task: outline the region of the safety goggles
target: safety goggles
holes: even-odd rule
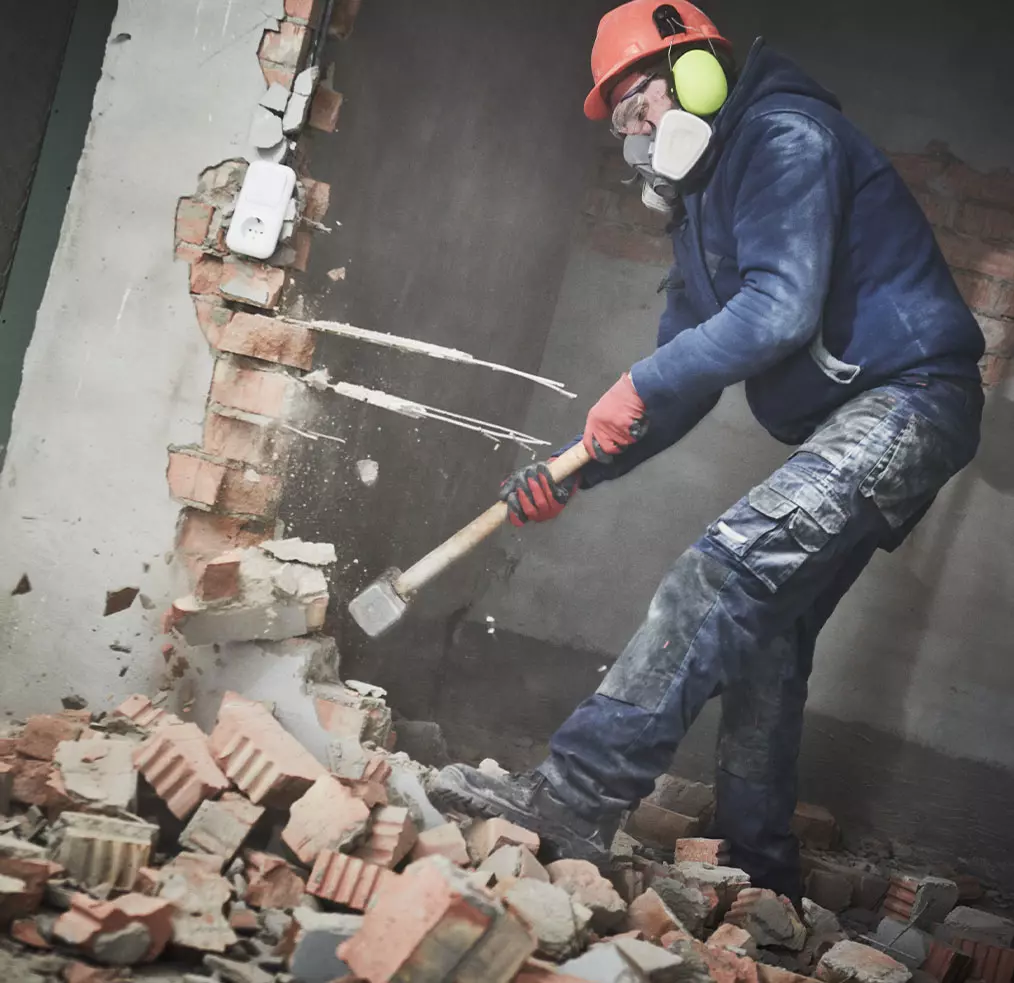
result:
[[[613,136],[621,140],[626,137],[625,129],[635,122],[644,122],[647,116],[648,106],[647,98],[645,94],[647,88],[655,79],[663,77],[657,73],[651,73],[643,77],[633,84],[629,90],[619,99],[613,108],[611,119],[611,132]]]

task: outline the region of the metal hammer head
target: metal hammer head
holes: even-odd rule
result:
[[[407,607],[407,603],[395,590],[394,583],[402,572],[393,567],[368,586],[348,604],[348,610],[358,625],[371,637],[377,637],[398,622]]]

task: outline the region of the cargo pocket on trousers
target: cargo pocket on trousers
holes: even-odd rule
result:
[[[849,515],[812,478],[785,467],[776,472],[765,482],[757,486],[709,527],[708,533],[711,539],[734,556],[773,593],[812,555],[820,551],[844,527]]]

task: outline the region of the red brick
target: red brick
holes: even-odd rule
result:
[[[113,968],[104,969],[77,961],[73,961],[65,965],[62,977],[63,983],[118,983],[123,978],[120,970]]]
[[[218,720],[210,738],[211,750],[224,772],[253,802],[279,808],[286,808],[306,792],[317,778],[327,773],[324,767],[283,728],[264,705],[247,699],[233,692],[226,692],[219,710]]]
[[[935,235],[947,262],[952,268],[966,270],[1005,280],[1014,280],[1014,247],[1006,248],[997,244],[989,244],[975,238],[938,228]]]
[[[229,256],[224,261],[218,289],[222,295],[232,300],[272,310],[278,306],[286,275],[282,269],[265,264]]]
[[[295,75],[293,71],[267,61],[260,59],[260,67],[267,86],[277,83],[281,85],[288,90],[292,87]]]
[[[1014,283],[994,281],[995,285],[995,302],[993,310],[984,312],[1000,318],[1014,318]]]
[[[191,264],[190,273],[190,293],[195,294],[215,293],[218,289],[223,275],[223,261],[213,256],[203,255],[197,261]]]
[[[23,757],[47,761],[51,761],[60,742],[77,740],[85,726],[79,721],[63,715],[53,715],[38,715],[30,717],[27,722],[17,745],[17,753]]]
[[[188,568],[195,579],[209,560],[232,549],[253,546],[271,537],[269,533],[246,520],[228,516],[215,515],[194,509],[183,509],[177,530],[176,541],[176,551]]]
[[[12,791],[12,799],[23,804],[46,807],[53,797],[54,793],[48,782],[55,769],[51,762],[26,759],[22,759],[14,764]]]
[[[647,801],[642,801],[634,812],[630,815],[624,828],[629,835],[642,842],[647,842],[669,850],[675,851],[676,844],[679,839],[693,837],[700,831],[701,823],[699,819],[671,811]]]
[[[214,210],[212,206],[188,197],[179,198],[176,214],[175,234],[177,239],[188,243],[199,244],[203,243],[208,234]]]
[[[310,22],[314,21],[318,12],[317,4],[317,0],[285,0],[284,6],[286,17],[293,18],[306,22]]]
[[[706,945],[711,947],[743,949],[749,953],[756,950],[756,946],[750,933],[745,929],[739,926],[724,922],[707,938]]]
[[[497,909],[487,893],[476,888],[468,876],[440,858],[430,858],[411,865],[391,887],[385,887],[367,912],[361,927],[354,937],[339,946],[339,955],[356,974],[378,983],[394,980],[423,979],[443,979],[479,941],[496,919]],[[531,954],[530,947],[522,959]]]
[[[245,935],[256,935],[260,929],[260,923],[256,912],[248,908],[240,908],[234,905],[229,911],[229,924],[231,929],[238,934]],[[296,904],[298,905],[298,898]]]
[[[301,178],[305,194],[304,216],[311,221],[322,222],[330,206],[331,185],[327,183],[309,178]]]
[[[646,939],[657,941],[666,933],[680,929],[680,923],[655,891],[649,888],[629,905],[627,913],[627,923],[629,928],[641,931]]]
[[[602,876],[597,867],[588,861],[572,859],[561,859],[548,864],[546,868],[552,884],[562,888],[575,900],[592,911],[591,929],[600,934],[608,934],[621,928],[624,921],[627,906],[609,880]]]
[[[328,688],[326,695],[316,695],[313,701],[319,725],[331,734],[356,741],[370,740],[382,745],[390,730],[390,711],[386,708],[373,705],[352,690],[339,686]]]
[[[226,865],[231,861],[264,813],[264,809],[251,803],[243,795],[233,792],[226,792],[219,800],[207,800],[201,804],[179,837],[180,846],[189,852],[210,854],[221,858]]]
[[[840,834],[836,821],[830,811],[821,806],[800,801],[796,806],[791,825],[792,831],[807,849],[829,850],[837,846]]]
[[[157,868],[151,867],[141,867],[138,871],[135,881],[132,887],[133,892],[149,896],[154,895],[157,889],[159,881],[159,872]]]
[[[227,470],[223,465],[207,460],[190,449],[170,450],[167,474],[170,496],[180,502],[210,508],[214,506],[221,493]]]
[[[285,414],[287,403],[295,390],[295,383],[289,375],[280,371],[264,371],[236,366],[230,359],[220,358],[216,363],[213,375],[210,396],[211,401],[220,405],[263,416],[277,418]]]
[[[675,861],[694,861],[707,863],[717,866],[725,866],[728,860],[729,846],[726,840],[695,837],[677,839],[675,849]]]
[[[392,806],[381,806],[373,810],[368,838],[352,853],[361,859],[391,869],[398,865],[408,854],[416,842],[418,832],[407,808]]]
[[[245,874],[249,886],[243,900],[253,907],[264,909],[286,909],[298,906],[306,890],[306,882],[281,857],[259,851],[249,850],[243,854],[246,863]]]
[[[221,333],[234,314],[215,293],[192,294],[198,324],[210,345],[217,347]]]
[[[204,799],[215,797],[230,787],[229,781],[212,758],[207,737],[195,723],[181,723],[164,725],[134,752],[134,761],[140,771],[177,818],[186,819]]]
[[[256,517],[268,517],[273,515],[281,495],[281,481],[279,477],[259,472],[251,468],[242,469],[228,468],[225,472],[217,504],[221,510]]]
[[[1014,173],[1008,170],[996,170],[985,174],[975,170],[956,158],[952,158],[949,164],[941,174],[931,178],[928,182],[929,187],[943,193],[948,193],[962,201],[971,199],[999,205],[1014,206]]]
[[[946,168],[948,163],[947,155],[936,153],[926,153],[922,154],[908,153],[890,155],[891,162],[907,185],[912,188],[927,188],[931,180],[940,176]]]
[[[973,311],[984,313],[991,316],[997,316],[1002,300],[1001,283],[991,278],[955,268],[952,272],[956,284],[964,300]]]
[[[956,227],[958,231],[985,240],[1014,241],[1014,210],[972,202],[966,202],[961,204]]]
[[[933,938],[930,944],[929,956],[920,968],[941,983],[961,983],[968,975],[972,968],[972,959],[970,955],[959,951]]]
[[[305,865],[312,865],[322,850],[348,849],[365,836],[370,817],[370,809],[363,801],[355,797],[335,778],[329,775],[321,775],[307,792],[290,806],[289,820],[282,833],[282,840]],[[373,855],[362,858],[372,862]]]
[[[294,269],[300,272],[307,272],[309,264],[309,256],[313,241],[313,237],[309,229],[301,225],[295,231],[292,242],[294,255],[292,261],[289,265]]]
[[[240,556],[236,553],[227,553],[208,562],[198,581],[195,593],[201,601],[213,601],[237,597],[240,592]]]
[[[35,921],[31,919],[20,919],[13,922],[10,928],[10,936],[18,942],[31,948],[44,950],[50,948],[49,944],[42,936]]]
[[[695,940],[692,944],[693,949],[703,958],[707,965],[709,974],[714,983],[758,983],[758,971],[757,966],[752,959],[739,956],[725,948],[706,946]]]
[[[480,863],[501,846],[508,845],[525,846],[534,856],[539,852],[540,840],[537,834],[501,818],[482,820],[475,820],[464,833],[469,854],[475,863]]]
[[[995,386],[1012,375],[1012,359],[990,354],[987,354],[980,364],[980,372],[982,384],[988,387]]]
[[[378,805],[385,806],[389,803],[386,788],[382,782],[370,781],[339,779],[344,787],[355,797],[359,799],[370,809]]]
[[[411,861],[415,861],[430,856],[439,855],[462,867],[468,866],[470,861],[464,837],[459,827],[453,823],[449,823],[420,832],[410,854]]]
[[[979,314],[976,318],[985,339],[985,349],[987,353],[1008,358],[1014,356],[1014,320],[993,318],[988,316]]]
[[[192,244],[181,242],[177,242],[174,249],[174,259],[192,264],[200,260],[204,254],[204,250],[200,247]]]
[[[344,98],[343,94],[332,89],[325,83],[320,83],[317,88],[312,99],[308,120],[308,125],[323,132],[334,132],[337,128],[341,108]]]
[[[33,858],[23,858],[0,855],[0,875],[16,879],[23,883],[23,888],[13,893],[0,893],[0,926],[7,924],[15,918],[33,914],[39,910],[47,881],[62,874],[64,870],[60,865],[52,861]]]
[[[278,31],[265,31],[258,52],[259,58],[294,72],[300,68],[309,36],[307,27],[283,20]]]
[[[1014,950],[985,942],[968,939],[956,939],[953,943],[959,951],[971,957],[972,963],[971,975],[988,983],[1009,983],[1014,977]]]
[[[389,886],[398,882],[402,876],[384,868],[338,852],[324,850],[318,855],[307,883],[307,891],[314,896],[364,912],[379,894]]]
[[[159,707],[155,707],[149,698],[140,694],[133,694],[113,710],[113,715],[125,717],[144,729],[148,730],[167,722],[181,722],[178,718]]]
[[[917,189],[912,192],[930,223],[935,226],[950,228],[954,226],[958,216],[959,204],[956,200],[938,195],[931,192]]]
[[[588,983],[584,978],[580,978],[559,972],[553,964],[530,958],[523,966],[519,973],[514,979],[514,983]]]
[[[313,331],[295,323],[262,315],[242,312],[236,314],[221,332],[219,346],[221,350],[307,370],[311,369],[316,337]]]

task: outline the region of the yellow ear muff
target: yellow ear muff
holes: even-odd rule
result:
[[[681,55],[672,66],[672,73],[675,93],[683,109],[696,116],[709,116],[717,113],[728,97],[728,84],[725,72],[717,58],[709,50],[695,49]]]

